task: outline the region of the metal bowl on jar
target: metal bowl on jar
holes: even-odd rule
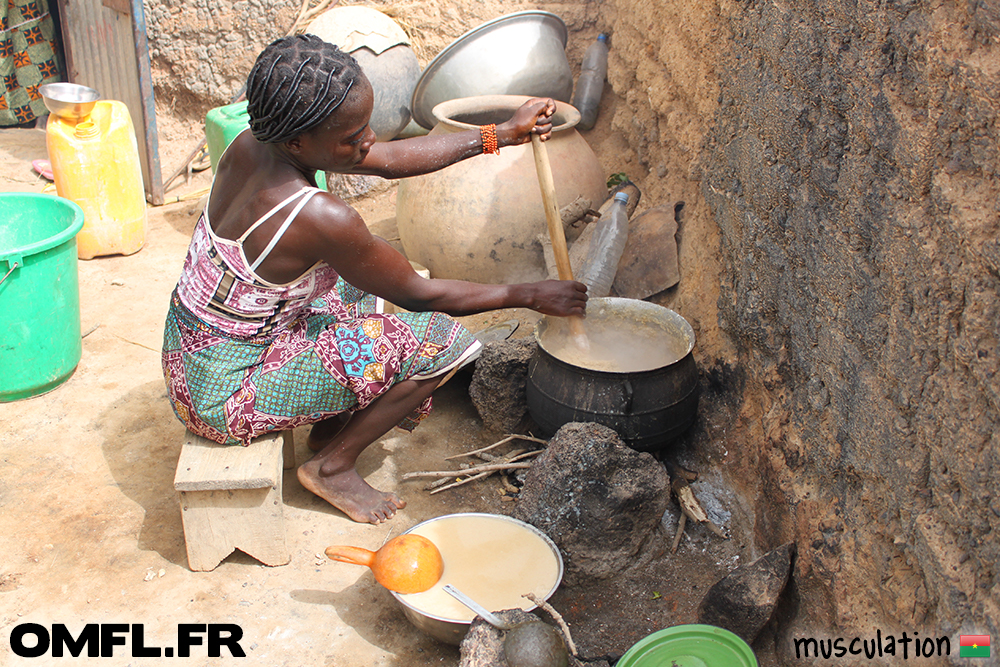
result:
[[[50,113],[70,121],[78,122],[90,115],[100,97],[98,91],[88,87],[72,83],[61,82],[57,83],[44,84],[38,88],[43,100],[44,104]]]
[[[522,594],[533,593],[538,599],[547,600],[560,585],[563,574],[563,562],[559,550],[549,537],[533,525],[502,515],[483,513],[459,513],[436,517],[418,524],[405,532],[421,535],[431,540],[440,550],[444,564],[444,571],[439,582],[427,592],[405,595],[390,591],[402,608],[405,616],[415,627],[441,642],[458,645],[465,636],[476,614],[443,591],[443,586],[451,584],[490,611],[500,611],[517,607],[529,612],[537,607]]]
[[[440,103],[454,99],[486,95],[508,94],[547,97],[566,102],[571,96],[573,85],[572,72],[565,53],[568,34],[565,23],[556,14],[535,10],[527,10],[506,15],[487,22],[465,33],[437,55],[424,70],[414,89],[411,108],[415,122],[426,129],[432,129],[436,122],[432,109]]]

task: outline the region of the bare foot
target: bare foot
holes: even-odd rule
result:
[[[307,445],[310,450],[314,452],[319,452],[338,435],[351,419],[353,413],[349,411],[344,411],[314,424],[310,430],[307,440]]]
[[[379,491],[368,484],[353,467],[346,471],[330,475],[320,475],[320,462],[311,459],[298,468],[297,475],[301,484],[310,491],[322,498],[357,522],[379,524],[393,517],[398,509],[404,508],[406,503],[393,493]]]

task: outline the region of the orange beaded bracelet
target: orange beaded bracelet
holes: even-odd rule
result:
[[[496,132],[496,124],[488,124],[490,125],[481,126],[482,149],[484,154],[490,153],[495,154],[499,154],[499,150]]]

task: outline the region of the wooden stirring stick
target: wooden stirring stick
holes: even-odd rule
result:
[[[536,170],[546,215],[548,229],[556,264],[559,280],[573,280],[572,268],[569,260],[564,231],[558,209],[553,178],[546,148],[539,135],[531,134],[531,140]],[[578,316],[570,316],[568,322],[573,341],[580,349],[589,350],[590,344],[582,318]]]

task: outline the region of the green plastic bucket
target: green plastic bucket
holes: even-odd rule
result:
[[[84,220],[83,210],[74,201],[50,195],[25,193],[0,193],[0,338],[0,402],[9,402],[37,395],[53,389],[70,377],[80,360],[82,351],[76,234],[81,230]]]
[[[691,624],[671,627],[654,633],[641,640],[630,648],[617,663],[615,667],[757,667],[758,663],[752,649],[740,638],[730,631],[710,625]]]

